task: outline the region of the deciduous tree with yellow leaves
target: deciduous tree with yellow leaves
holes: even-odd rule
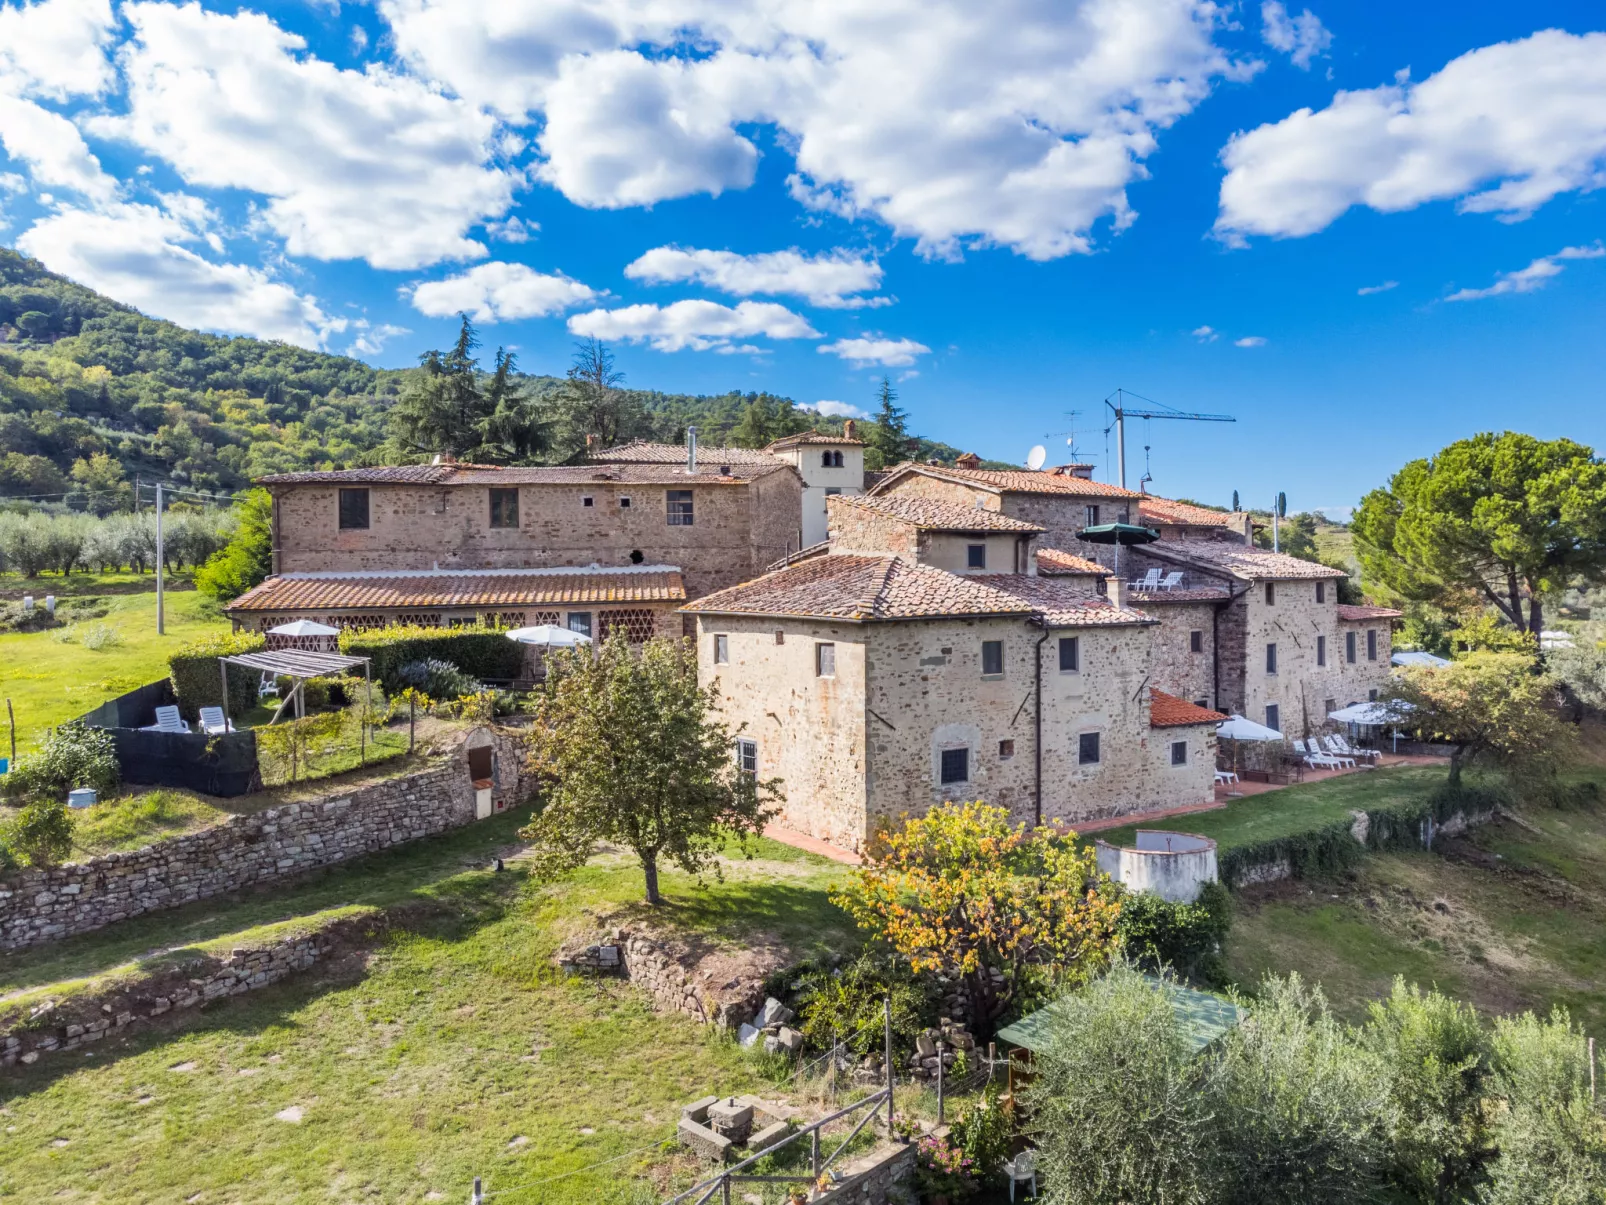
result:
[[[1079,848],[1074,835],[1011,823],[1007,809],[976,803],[942,805],[876,841],[863,868],[833,898],[864,928],[883,938],[918,971],[937,971],[960,978],[968,987],[978,1023],[991,1026],[1024,990],[1036,985],[1079,983],[1106,965],[1116,942],[1120,889],[1097,869],[1092,851]]]

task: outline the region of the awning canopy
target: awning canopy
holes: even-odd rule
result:
[[[1328,718],[1342,723],[1366,726],[1383,726],[1401,723],[1405,720],[1408,707],[1402,703],[1387,704],[1375,702],[1356,703],[1329,713]]]
[[[369,658],[297,649],[284,649],[219,657],[222,662],[258,670],[277,676],[305,679],[338,674],[365,666]]]
[[[1222,997],[1199,991],[1149,976],[1144,976],[1154,989],[1165,993],[1181,1027],[1191,1054],[1199,1053],[1237,1026],[1245,1017],[1245,1012]],[[1000,1030],[997,1036],[1002,1042],[1037,1053],[1049,1049],[1058,1012],[1067,1006],[1071,997],[1062,998]]]
[[[339,636],[339,629],[306,619],[300,619],[268,629],[269,634],[294,637],[310,637]]]
[[[1232,714],[1227,720],[1218,725],[1216,730],[1218,737],[1237,740],[1266,741],[1280,741],[1285,738],[1281,732],[1259,724],[1237,714]]]

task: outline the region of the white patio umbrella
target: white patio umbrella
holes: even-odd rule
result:
[[[1235,740],[1268,741],[1283,741],[1283,733],[1249,720],[1243,716],[1234,713],[1225,721],[1217,725],[1217,736]]]
[[[306,619],[300,619],[268,629],[270,633],[276,635],[294,637],[339,636],[339,629]]]
[[[524,644],[541,645],[552,647],[574,647],[592,644],[591,638],[581,633],[550,624],[542,624],[510,630],[505,635],[510,639]]]
[[[1448,659],[1423,651],[1408,650],[1393,653],[1391,659],[1393,665],[1402,667],[1407,666],[1427,666],[1435,668],[1441,668],[1452,664]]]
[[[1366,726],[1382,726],[1394,724],[1402,720],[1409,707],[1403,703],[1385,704],[1373,701],[1353,704],[1328,713],[1328,718],[1342,723]]]

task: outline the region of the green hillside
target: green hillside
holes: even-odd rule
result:
[[[205,490],[231,491],[266,473],[374,462],[386,437],[388,411],[416,370],[378,370],[352,358],[310,351],[283,343],[210,335],[151,318],[45,269],[39,262],[0,247],[0,498],[73,495],[72,502],[121,503],[115,479],[160,478]],[[711,397],[631,390],[645,417],[630,435],[678,442],[687,424],[697,423],[705,441],[760,443],[777,433],[816,428],[840,430],[840,422],[803,411],[789,398],[735,391]],[[562,385],[557,376],[531,375],[516,378],[537,403]],[[950,460],[962,450],[919,439],[915,455]]]

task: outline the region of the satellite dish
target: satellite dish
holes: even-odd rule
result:
[[[1026,468],[1035,471],[1041,469],[1047,458],[1047,452],[1045,447],[1041,445],[1035,445],[1030,450],[1026,462]]]

